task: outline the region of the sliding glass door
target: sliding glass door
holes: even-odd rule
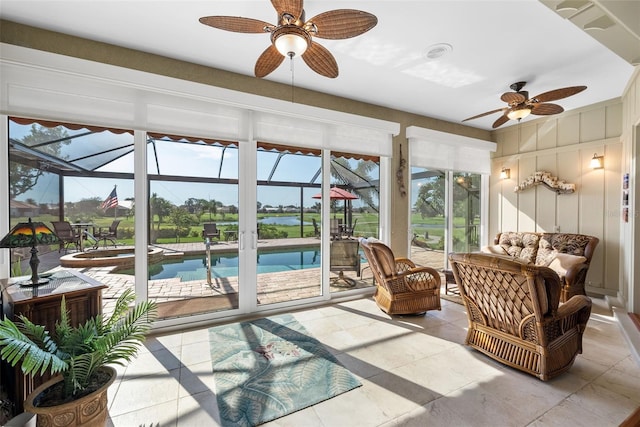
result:
[[[165,319],[229,310],[239,308],[239,296],[242,291],[239,282],[238,229],[239,206],[238,199],[238,144],[203,139],[149,134],[147,147],[149,190],[149,248],[150,252],[149,273],[147,285],[148,298],[158,302],[160,318]],[[163,255],[158,258],[150,258],[158,251]]]
[[[446,268],[447,264],[446,254],[450,252],[470,252],[479,251],[482,220],[482,200],[483,194],[482,175],[468,172],[459,172],[413,167],[411,177],[411,249],[412,257],[419,263],[438,269]]]
[[[256,200],[257,216],[256,298],[258,306],[263,306],[290,302],[322,296],[321,243],[320,235],[321,213],[321,200],[315,196],[321,193],[322,162],[321,151],[292,146],[258,143],[257,156],[257,191]]]

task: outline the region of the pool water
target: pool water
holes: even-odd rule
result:
[[[298,249],[260,252],[257,257],[257,274],[315,268],[320,268],[321,257],[319,248],[302,248]],[[206,255],[202,254],[195,256],[187,256],[181,259],[167,260],[149,266],[149,279],[154,280],[174,278],[179,278],[183,281],[206,280],[207,275],[206,268]],[[211,278],[222,278],[238,276],[238,258],[237,253],[211,253]],[[119,274],[135,274],[133,269],[113,271]]]

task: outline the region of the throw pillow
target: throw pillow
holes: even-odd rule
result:
[[[481,250],[482,252],[486,253],[502,255],[506,255],[508,254],[506,250],[500,245],[492,245],[488,246],[483,246]]]
[[[562,253],[557,253],[555,258],[551,262],[548,267],[554,270],[560,277],[564,277],[569,269],[575,266],[586,262],[586,257]]]

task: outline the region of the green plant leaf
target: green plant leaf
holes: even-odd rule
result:
[[[22,371],[26,374],[42,374],[49,369],[52,374],[65,371],[68,367],[67,362],[58,356],[57,346],[48,333],[42,326],[35,325],[25,317],[20,316],[20,321],[15,323],[9,319],[0,321],[0,357],[15,367],[20,361]]]

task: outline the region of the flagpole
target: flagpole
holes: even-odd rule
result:
[[[114,220],[118,219],[117,218],[117,211],[118,205],[116,202],[116,206],[114,208]],[[114,185],[114,193],[115,191],[117,195],[116,189],[117,187],[117,185]],[[106,246],[106,243],[105,244]]]

